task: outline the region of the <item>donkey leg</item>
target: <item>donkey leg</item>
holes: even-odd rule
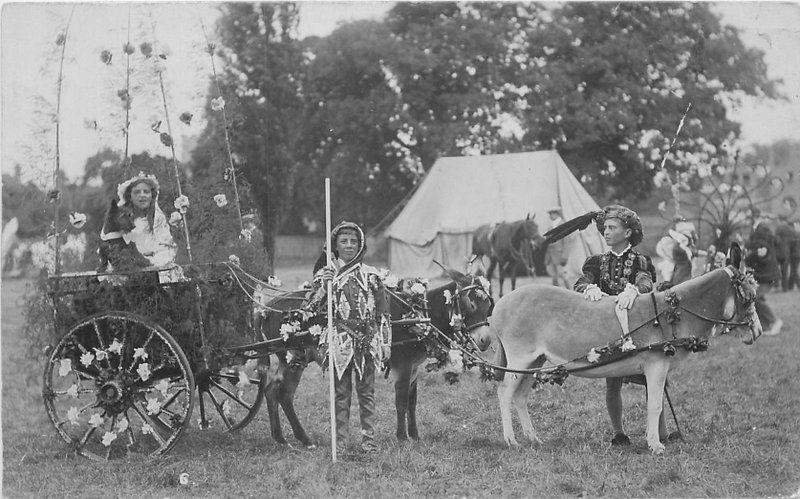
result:
[[[659,422],[663,407],[663,394],[668,368],[668,363],[662,362],[652,362],[645,365],[645,373],[647,384],[647,421],[646,440],[651,451],[655,454],[659,454],[663,453],[665,449],[664,445],[660,442],[659,433]]]
[[[514,398],[515,393],[520,383],[518,375],[508,374],[500,385],[498,385],[498,394],[504,439],[509,447],[520,447],[515,437],[512,422],[511,408]]]
[[[265,392],[265,399],[267,407],[269,419],[271,436],[279,444],[284,445],[287,443],[282,431],[280,420],[278,392],[277,394],[280,382],[270,381]]]
[[[417,387],[418,387],[416,370],[412,373],[412,378],[409,389],[408,414],[408,435],[414,440],[419,440],[419,436],[416,418],[417,394]]]
[[[304,369],[287,369],[279,395],[280,405],[292,429],[294,437],[303,444],[307,448],[312,449],[317,447],[311,441],[304,429],[297,415],[293,404],[293,400]]]
[[[403,441],[408,439],[408,433],[406,423],[406,417],[409,403],[410,374],[406,366],[401,366],[393,365],[392,368],[395,378],[394,386],[395,394],[395,405],[397,418],[396,439]]]
[[[504,270],[504,266],[501,262],[498,266],[499,291],[499,297],[502,298],[503,296],[503,286],[505,275]]]
[[[543,444],[539,437],[533,426],[527,406],[527,397],[529,389],[530,375],[520,375],[521,380],[515,392],[513,401],[522,427],[523,433],[529,440],[532,444]]]

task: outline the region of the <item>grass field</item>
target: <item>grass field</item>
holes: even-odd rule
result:
[[[545,444],[511,451],[503,444],[494,382],[481,382],[475,372],[466,373],[456,385],[447,385],[440,373],[422,374],[419,397],[420,442],[400,445],[395,441],[393,391],[391,383],[380,378],[377,388],[380,451],[374,456],[330,462],[327,380],[316,365],[308,368],[297,394],[298,413],[319,449],[303,452],[276,445],[269,437],[266,410],[238,435],[227,435],[217,429],[201,430],[194,424],[166,457],[145,462],[137,458],[101,464],[73,456],[51,426],[41,402],[42,362],[24,358],[19,301],[26,281],[12,280],[2,282],[2,371],[3,495],[11,497],[100,496],[341,496],[377,497],[408,496],[573,496],[678,497],[787,496],[797,493],[800,482],[800,307],[800,292],[772,294],[770,300],[786,323],[780,337],[764,337],[748,348],[733,338],[714,339],[708,352],[693,355],[672,371],[670,392],[687,442],[668,444],[665,455],[651,456],[644,440],[644,391],[639,387],[624,387],[625,425],[635,445],[624,449],[609,447],[610,428],[604,406],[604,382],[570,377],[562,387],[546,387],[532,392],[529,404],[535,425]],[[292,288],[304,279],[299,267],[277,273]],[[177,477],[186,472],[190,483],[181,486]],[[355,407],[350,422],[357,424]]]

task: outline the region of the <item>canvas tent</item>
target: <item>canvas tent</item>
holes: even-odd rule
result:
[[[528,214],[534,215],[542,233],[549,229],[550,220],[547,211],[555,206],[561,207],[564,221],[600,208],[570,171],[556,151],[535,152],[479,156],[447,157],[437,160],[403,210],[385,231],[388,246],[389,268],[398,276],[434,277],[442,274],[434,259],[451,268],[463,270],[472,251],[472,232],[482,224],[521,220]],[[604,240],[595,228],[591,227],[569,237],[569,272],[576,275],[587,256],[606,250]]]

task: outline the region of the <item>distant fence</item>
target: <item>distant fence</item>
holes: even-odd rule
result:
[[[309,266],[313,264],[319,256],[325,244],[325,235],[279,235],[276,240],[275,249],[275,263],[292,263],[309,262]],[[367,236],[367,253],[365,259],[367,263],[384,265],[388,258],[388,252],[386,240],[383,236],[375,237]]]

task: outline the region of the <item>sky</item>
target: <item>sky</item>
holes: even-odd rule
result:
[[[67,47],[62,90],[61,167],[73,180],[82,173],[85,160],[104,145],[120,151],[125,143],[117,132],[121,118],[109,116],[109,109],[120,109],[116,90],[124,87],[124,59],[118,56],[126,38],[129,10],[134,26],[133,31],[160,43],[158,50],[167,53],[165,80],[170,121],[179,161],[186,160],[192,138],[202,131],[204,124],[202,117],[208,78],[211,73],[210,59],[203,49],[205,41],[200,21],[210,29],[218,13],[213,3],[180,3],[136,4],[110,3],[80,4],[65,3],[3,3],[0,29],[1,135],[0,158],[3,173],[12,172],[15,164],[36,164],[22,173],[29,179],[46,179],[52,174],[54,160],[44,152],[37,139],[52,147],[53,134],[38,139],[32,131],[43,128],[35,112],[43,107],[36,97],[43,97],[55,104],[57,69],[56,37],[72,11],[73,15]],[[764,50],[769,77],[783,79],[782,91],[789,100],[778,102],[748,97],[740,108],[731,109],[731,118],[742,123],[744,143],[766,143],[785,138],[800,140],[800,4],[776,2],[725,2],[713,4],[724,23],[739,27],[744,44]],[[326,36],[340,23],[356,19],[381,18],[392,6],[393,2],[300,2],[299,36]],[[131,119],[130,144],[132,153],[144,150],[167,154],[150,125],[164,115],[160,94],[134,100]],[[100,62],[100,51],[111,50],[116,56],[108,66]],[[195,116],[190,125],[181,124],[176,117],[186,110]]]

